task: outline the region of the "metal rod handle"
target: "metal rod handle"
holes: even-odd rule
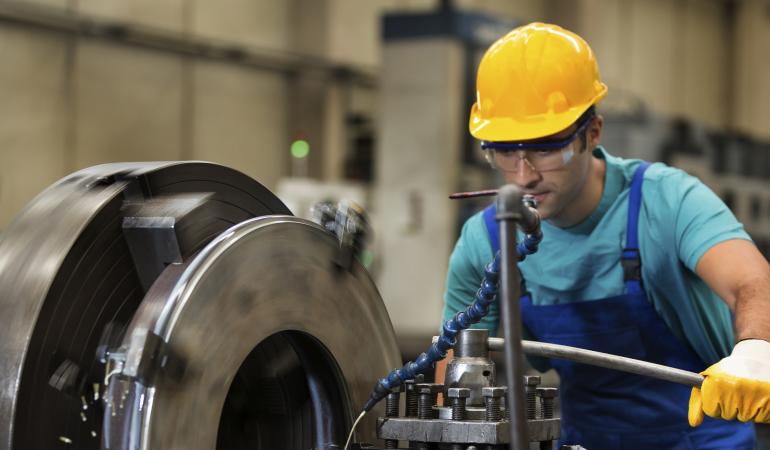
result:
[[[702,375],[696,373],[631,358],[568,346],[534,341],[522,340],[523,352],[528,355],[562,359],[636,374],[700,388],[704,379]],[[504,346],[504,338],[489,338],[488,345],[490,351],[501,351]]]
[[[522,348],[524,353],[528,355],[561,359],[612,369],[700,388],[704,378],[701,374],[635,359],[569,346],[526,340],[522,340]],[[504,344],[504,338],[488,338],[488,350],[493,351],[502,351]]]

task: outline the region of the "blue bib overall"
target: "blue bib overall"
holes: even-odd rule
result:
[[[563,360],[551,359],[550,364],[560,375],[561,387],[560,391],[562,430],[558,448],[563,444],[579,444],[590,450],[629,450],[752,449],[756,446],[753,424],[706,418],[701,426],[692,429],[688,424],[687,415],[690,387],[669,382]],[[630,187],[626,245],[620,256],[624,271],[625,294],[602,299],[538,306],[533,304],[528,293],[521,297],[522,322],[535,340],[571,346],[639,359],[695,372],[703,371],[707,365],[687,346],[674,335],[647,299],[641,283],[641,263],[638,247],[638,225],[643,175],[650,163],[643,163],[635,172]],[[484,218],[494,251],[499,250],[498,224],[494,218],[495,212],[493,204],[484,211]]]

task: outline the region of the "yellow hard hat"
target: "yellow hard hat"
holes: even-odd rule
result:
[[[532,23],[515,29],[494,43],[487,51],[482,59],[478,69],[476,101],[472,107],[469,123],[470,132],[477,139],[488,141],[519,141],[539,138],[560,132],[570,126],[590,107],[602,99],[607,91],[607,86],[601,82],[597,62],[591,49],[581,37],[556,25],[540,23]]]

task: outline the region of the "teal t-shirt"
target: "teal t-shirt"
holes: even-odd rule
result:
[[[728,355],[733,345],[732,317],[727,305],[693,272],[702,254],[717,243],[733,239],[750,239],[743,227],[723,202],[707,187],[697,179],[678,169],[656,162],[644,174],[639,225],[639,238],[643,284],[648,298],[675,336],[690,345],[707,366]],[[624,294],[623,274],[620,259],[625,242],[630,181],[640,161],[613,157],[600,147],[594,151],[594,156],[606,161],[603,195],[595,211],[581,223],[569,228],[559,228],[547,222],[542,223],[543,238],[538,252],[527,257],[519,266],[535,305],[563,304],[600,299]],[[444,302],[444,321],[470,305],[483,277],[483,268],[494,256],[481,212],[471,217],[464,225],[450,260]],[[497,334],[499,310],[495,302],[479,326]],[[530,336],[525,328],[525,338]]]

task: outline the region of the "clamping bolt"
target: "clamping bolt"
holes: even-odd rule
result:
[[[526,404],[527,405],[526,414],[527,419],[531,420],[536,418],[537,390],[537,386],[541,383],[541,378],[538,376],[524,376]]]
[[[386,396],[385,415],[387,417],[399,417],[400,393],[403,387],[403,384],[400,388],[395,388]],[[385,449],[397,449],[398,445],[398,441],[391,439],[386,439],[384,443],[385,445]]]
[[[461,421],[467,419],[467,415],[466,402],[470,395],[470,388],[449,388],[447,391],[447,397],[452,410],[451,419]],[[465,445],[461,444],[452,444],[451,450],[465,450]]]
[[[418,419],[437,419],[437,411],[433,408],[436,404],[438,394],[443,392],[443,385],[434,383],[417,383],[418,401]]]
[[[502,420],[502,411],[501,407],[503,399],[506,395],[507,389],[506,387],[482,387],[482,394],[485,404],[485,420],[497,422]]]
[[[401,388],[395,388],[387,395],[386,399],[385,416],[388,417],[399,417],[400,395]]]
[[[449,388],[447,391],[447,396],[449,400],[449,403],[452,409],[452,420],[467,420],[467,415],[466,402],[470,395],[470,388]]]
[[[416,417],[418,410],[418,394],[416,389],[416,385],[424,382],[424,374],[417,374],[414,379],[411,379],[404,382],[405,392],[405,417]]]
[[[544,419],[549,419],[554,417],[554,401],[558,394],[558,388],[537,388],[537,392],[541,399],[542,403],[542,414]]]

